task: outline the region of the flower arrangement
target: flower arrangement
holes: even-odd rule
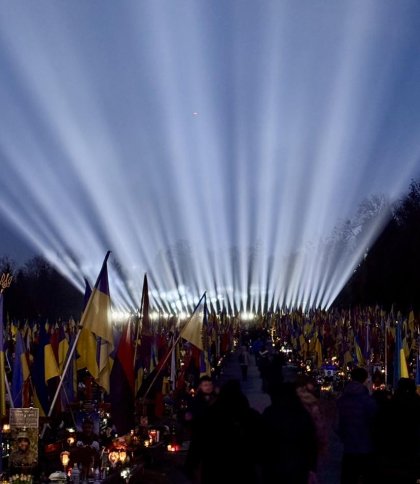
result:
[[[16,474],[14,475],[9,477],[9,483],[16,484],[33,484],[33,477],[32,475],[22,474]]]

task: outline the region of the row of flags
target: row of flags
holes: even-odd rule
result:
[[[40,415],[50,415],[56,402],[63,407],[74,400],[77,394],[77,372],[85,369],[110,398],[113,410],[113,417],[120,432],[124,426],[123,420],[133,415],[134,399],[139,396],[147,397],[156,381],[161,385],[164,377],[167,392],[169,380],[174,390],[185,376],[185,367],[181,368],[181,353],[188,366],[195,364],[197,371],[210,373],[209,355],[213,350],[214,358],[222,346],[219,341],[216,346],[210,343],[215,326],[208,326],[206,298],[204,294],[191,318],[181,329],[173,330],[171,334],[157,334],[152,330],[149,317],[149,304],[147,275],[144,279],[141,310],[138,317],[129,319],[119,335],[111,320],[111,302],[107,270],[108,252],[105,257],[93,290],[86,284],[83,312],[79,326],[73,322],[52,326],[44,323],[34,327],[28,326],[12,330],[15,340],[11,392],[11,405],[16,407],[27,406],[32,402],[40,409]],[[0,330],[0,387],[1,411],[5,414],[6,409],[5,398],[4,331]],[[3,294],[0,298],[0,318],[3,314],[2,307]],[[4,328],[2,318],[0,328]],[[185,345],[189,346],[185,354]]]
[[[57,404],[63,408],[77,396],[77,371],[85,369],[110,398],[113,410],[113,418],[119,432],[126,431],[134,414],[134,399],[161,396],[170,389],[174,391],[183,387],[191,374],[197,376],[210,373],[218,358],[232,347],[233,337],[240,321],[229,319],[225,313],[218,315],[208,313],[205,292],[201,298],[190,319],[181,327],[173,327],[166,331],[158,333],[152,329],[149,316],[149,302],[147,276],[144,277],[141,307],[137,316],[128,320],[119,334],[111,322],[111,302],[107,269],[108,251],[93,289],[86,283],[83,312],[79,326],[74,322],[53,326],[42,324],[36,329],[29,326],[14,330],[15,348],[12,368],[11,403],[14,407],[28,406],[32,400],[40,409],[41,416],[49,414],[54,410],[54,396],[61,395]],[[380,352],[385,347],[394,352],[394,378],[408,376],[407,358],[409,352],[416,349],[416,326],[413,313],[405,320],[396,325],[393,314],[387,317],[381,310],[369,308],[350,312],[346,315],[315,311],[305,314],[301,311],[264,315],[257,323],[274,331],[304,357],[314,355],[317,366],[321,366],[326,356],[336,354],[342,363],[353,361],[363,366],[370,356],[369,351]],[[4,416],[6,409],[5,347],[3,329],[0,333],[0,413]],[[3,321],[3,294],[0,294],[0,328],[4,328]],[[420,364],[418,356],[416,378],[420,386]]]
[[[388,314],[378,308],[367,308],[363,311],[358,308],[355,313],[335,310],[329,311],[312,311],[306,314],[300,311],[267,315],[261,318],[260,323],[262,327],[269,328],[281,340],[290,343],[293,348],[304,360],[311,358],[319,369],[327,361],[333,360],[341,366],[345,366],[350,363],[360,366],[374,365],[386,362],[386,370],[390,370],[393,379],[389,380],[395,387],[400,378],[408,378],[411,373],[415,373],[418,386],[420,383],[420,376],[419,347],[420,329],[412,310],[405,320],[399,312],[396,316],[392,310]],[[411,372],[409,363],[414,362]]]

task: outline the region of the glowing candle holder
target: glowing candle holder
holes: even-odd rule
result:
[[[113,468],[115,468],[115,467],[119,460],[119,452],[115,451],[110,451],[112,452],[109,452],[108,458]]]
[[[149,432],[148,432],[150,440],[152,444],[157,443],[158,439],[158,435],[157,430],[152,429],[154,430],[149,430]]]
[[[66,474],[68,463],[69,465],[70,457],[70,452],[66,451],[64,451],[60,453],[60,460],[62,464],[64,469],[64,473]]]
[[[124,450],[120,450],[119,453],[119,461],[123,464],[124,464],[127,458],[127,452]]]

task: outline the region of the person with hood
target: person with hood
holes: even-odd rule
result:
[[[263,449],[262,474],[264,484],[275,484],[279,483],[296,484],[308,484],[311,475],[315,476],[317,461],[317,446],[315,426],[309,413],[305,408],[297,394],[295,384],[291,382],[282,383],[277,380],[269,384],[269,392],[271,403],[264,411],[262,416],[264,431],[264,436],[261,444]]]
[[[251,408],[248,399],[242,391],[238,380],[229,380],[223,384],[216,400],[198,420],[191,442],[189,450],[189,458],[186,463],[185,469],[187,476],[195,482],[202,484],[227,483],[256,484],[260,483],[260,472],[262,428],[261,416],[256,410]]]
[[[371,482],[370,471],[372,463],[374,448],[373,431],[376,413],[376,403],[369,393],[366,383],[368,380],[368,373],[364,368],[356,367],[351,372],[351,380],[345,387],[342,395],[338,398],[337,403],[338,426],[337,431],[340,438],[343,443],[343,448],[341,484],[366,483]]]

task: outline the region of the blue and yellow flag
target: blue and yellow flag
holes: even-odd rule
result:
[[[408,368],[403,345],[402,343],[401,326],[400,324],[397,324],[396,329],[395,347],[394,358],[394,387],[396,388],[400,378],[409,378]]]
[[[363,367],[364,367],[366,363],[363,354],[362,350],[360,346],[359,341],[357,336],[354,336],[354,342],[356,361],[358,366]]]
[[[98,377],[98,368],[96,360],[96,339],[95,335],[85,328],[81,328],[81,330],[77,344],[76,350],[77,348],[78,357],[76,361],[76,371],[86,368],[95,379]],[[83,304],[83,311],[85,311],[88,302],[92,293],[92,290],[89,283],[85,277],[85,290]]]
[[[102,388],[109,393],[110,389],[110,378],[111,366],[110,355],[114,348],[114,344],[111,314],[111,303],[109,289],[107,266],[107,261],[111,251],[107,251],[102,267],[95,285],[82,316],[81,325],[86,334],[81,335],[88,346],[93,346],[93,340],[91,336],[93,334],[95,338],[96,352],[96,366],[89,360],[86,367]]]
[[[41,416],[47,416],[50,409],[50,397],[47,384],[49,380],[60,375],[58,366],[50,341],[50,337],[46,331],[45,324],[40,325],[39,339],[36,350],[33,364],[31,369],[32,381],[34,388],[34,400],[35,406],[39,408]]]

